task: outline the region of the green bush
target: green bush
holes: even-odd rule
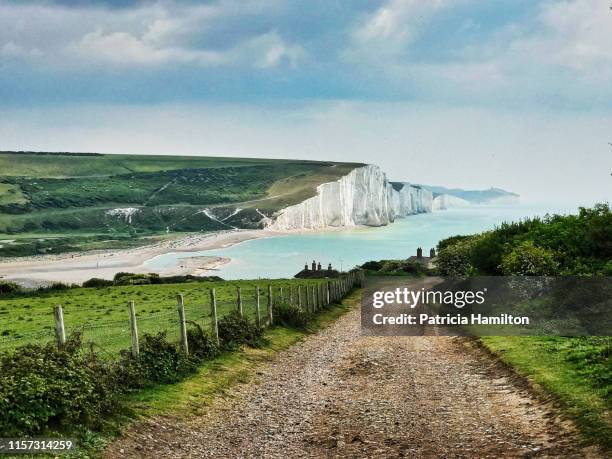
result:
[[[106,383],[108,372],[100,365],[92,365],[88,357],[83,354],[79,334],[73,334],[61,351],[51,344],[45,346],[29,345],[20,348],[11,354],[5,354],[0,357],[0,436],[12,436],[31,435],[41,432],[48,426],[72,426],[96,424],[100,414],[112,410],[112,391]]]
[[[165,330],[156,334],[145,334],[140,347],[139,363],[142,367],[142,379],[147,382],[158,383],[172,383],[177,381],[186,375],[195,371],[195,362],[190,359],[175,343],[170,343],[167,339]]]
[[[437,258],[437,267],[442,275],[451,276],[464,276],[473,270],[473,266],[470,259],[473,242],[473,238],[465,238],[452,245],[448,245],[439,251]]]
[[[502,270],[505,275],[536,276],[546,276],[558,274],[559,268],[559,263],[557,263],[552,252],[546,249],[535,246],[532,241],[525,241],[516,247],[509,253],[503,257],[502,264]]]
[[[219,354],[220,350],[215,338],[213,338],[212,334],[203,330],[201,326],[195,322],[189,322],[190,326],[187,331],[188,344],[190,356],[191,356],[199,361],[203,361],[214,357]]]
[[[372,271],[379,271],[382,267],[383,266],[382,262],[378,261],[369,261],[360,266],[362,269]]]
[[[439,244],[438,266],[442,274],[451,275],[461,275],[477,273],[483,275],[513,274],[522,275],[608,275],[612,270],[610,263],[612,256],[612,215],[609,204],[595,204],[592,208],[580,208],[577,215],[547,215],[542,218],[533,218],[511,223],[504,223],[491,231],[472,236],[457,236],[443,240]]]
[[[298,306],[287,303],[280,303],[273,306],[273,310],[274,320],[276,324],[299,329],[304,329],[312,319],[312,314],[298,307]]]
[[[0,295],[8,295],[19,292],[21,288],[17,283],[4,281],[0,281]]]
[[[233,348],[242,344],[246,344],[253,347],[260,347],[263,343],[263,329],[259,327],[247,318],[240,315],[238,311],[234,310],[222,318],[218,323],[219,336],[222,346],[226,348]]]
[[[82,283],[84,284],[81,285],[86,288],[100,288],[114,285],[114,282],[110,280],[103,279],[97,278],[92,278]]]

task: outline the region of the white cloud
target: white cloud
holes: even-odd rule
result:
[[[432,0],[428,1],[416,0],[388,0],[385,4],[372,13],[367,15],[358,22],[351,34],[352,38],[351,53],[358,54],[362,53],[367,54],[374,53],[387,55],[392,55],[402,51],[413,41],[427,24],[429,18],[439,10],[452,5],[452,0]]]
[[[528,33],[510,43],[509,51],[519,56],[524,56],[540,64],[544,63],[570,69],[580,74],[594,76],[601,76],[603,71],[606,77],[612,76],[612,14],[610,8],[609,0],[574,0],[558,2],[545,3],[538,17],[539,27],[532,33]]]
[[[0,1],[0,52],[2,56],[31,56],[36,43],[41,45],[40,57],[44,54],[46,63],[51,66],[61,63],[63,69],[73,69],[98,64],[131,67],[170,64],[193,64],[206,66],[235,64],[268,68],[286,63],[295,66],[306,54],[298,44],[289,43],[275,30],[254,31],[243,36],[228,34],[225,42],[217,40],[213,46],[204,38],[209,30],[225,20],[240,18],[247,21],[250,16],[262,14],[264,6],[274,4],[277,0],[242,1],[225,0],[212,4],[161,2],[146,3],[134,8],[111,9],[94,7],[84,8],[70,8],[49,4],[36,4],[18,5]]]
[[[183,63],[218,64],[224,63],[226,59],[222,54],[212,51],[189,49],[177,47],[166,47],[157,45],[146,37],[138,37],[126,32],[119,32],[105,33],[100,29],[85,35],[79,42],[68,45],[67,51],[86,60],[127,65],[152,64],[160,64],[176,62]]]

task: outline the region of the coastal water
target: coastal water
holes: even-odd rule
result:
[[[228,248],[205,251],[164,254],[149,261],[146,266],[154,269],[174,266],[183,258],[198,256],[215,256],[231,258],[230,262],[211,272],[226,279],[291,277],[314,259],[325,267],[330,263],[334,268],[347,269],[369,260],[392,259],[402,259],[416,254],[417,247],[422,247],[425,255],[429,255],[429,249],[436,246],[439,240],[453,235],[474,233],[493,228],[505,221],[512,221],[549,212],[568,213],[566,209],[537,206],[471,206],[469,207],[407,217],[385,227],[369,228],[349,228],[336,231],[286,235],[246,241]]]

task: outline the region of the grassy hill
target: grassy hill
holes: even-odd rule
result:
[[[0,152],[0,238],[0,257],[64,251],[77,249],[86,243],[108,241],[109,246],[124,246],[137,237],[176,232],[211,231],[232,228],[257,228],[262,218],[314,195],[319,184],[336,180],[362,164],[269,159],[166,156],[117,155],[78,153]]]

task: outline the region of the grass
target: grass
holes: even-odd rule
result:
[[[24,204],[27,202],[27,198],[23,194],[21,188],[17,185],[12,184],[0,183],[0,205],[9,204]]]
[[[54,332],[53,307],[58,304],[62,305],[67,332],[78,329],[83,330],[84,340],[95,344],[98,349],[110,356],[120,350],[129,347],[130,338],[128,324],[127,303],[133,299],[135,303],[140,333],[152,333],[167,329],[169,338],[178,340],[177,293],[184,294],[186,318],[206,326],[210,326],[210,288],[216,288],[218,313],[220,317],[236,308],[236,288],[241,287],[244,311],[249,316],[255,318],[256,286],[260,287],[260,304],[262,317],[266,317],[267,308],[267,286],[272,284],[274,297],[279,296],[281,286],[287,296],[289,287],[315,285],[325,281],[271,280],[245,281],[212,281],[175,284],[117,286],[101,288],[78,288],[40,293],[19,297],[0,299],[0,351],[13,349],[27,343],[38,343],[53,340]]]
[[[612,450],[612,365],[610,360],[611,346],[611,337],[594,337],[568,338],[555,336],[539,337],[495,336],[497,337],[481,337],[480,341],[504,362],[512,367],[521,375],[526,377],[554,399],[564,414],[574,421],[587,444],[597,444],[609,451]]]

